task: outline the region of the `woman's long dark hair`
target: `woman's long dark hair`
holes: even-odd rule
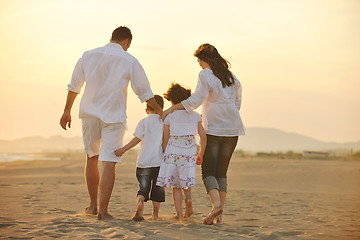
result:
[[[223,87],[230,86],[235,82],[234,76],[232,74],[229,70],[229,62],[223,58],[221,56],[213,45],[206,43],[201,45],[200,45],[198,49],[195,51],[194,56],[204,61],[209,64],[210,67],[215,76],[221,81]]]

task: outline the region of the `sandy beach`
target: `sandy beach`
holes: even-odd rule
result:
[[[210,210],[211,206],[201,181],[200,167],[197,167],[197,185],[193,189],[193,197],[194,215],[189,219],[179,222],[172,219],[175,213],[172,202],[171,189],[166,189],[166,202],[161,205],[160,218],[157,222],[151,220],[151,202],[145,203],[145,222],[135,222],[131,220],[136,205],[137,182],[135,174],[136,151],[131,151],[124,156],[123,163],[117,165],[117,177],[110,205],[110,211],[116,219],[108,221],[99,221],[94,217],[84,215],[83,211],[89,202],[83,175],[84,167],[84,155],[80,153],[59,153],[60,160],[41,160],[0,163],[0,239],[49,239],[53,238],[68,239],[216,239],[342,239],[360,239],[360,161],[318,160],[299,160],[252,158],[244,158],[237,154],[233,157],[228,174],[229,182],[229,191],[223,218],[225,224],[208,226],[201,224],[202,220]]]

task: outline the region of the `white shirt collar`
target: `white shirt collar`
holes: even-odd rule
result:
[[[124,50],[120,44],[109,42],[111,43],[106,44],[105,47],[119,48],[124,51]]]

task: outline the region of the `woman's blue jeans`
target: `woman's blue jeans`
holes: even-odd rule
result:
[[[213,189],[217,189],[221,191],[227,192],[227,172],[230,160],[237,144],[238,136],[229,137],[223,136],[215,136],[207,134],[207,142],[203,158],[203,162],[201,166],[202,172],[202,178],[207,192]]]

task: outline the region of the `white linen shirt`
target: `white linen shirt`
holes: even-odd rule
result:
[[[97,118],[106,123],[111,123],[126,122],[126,113],[127,89],[129,81],[133,90],[142,102],[146,101],[154,96],[151,90],[149,82],[143,69],[137,59],[122,49],[121,45],[114,43],[109,43],[103,47],[98,48],[85,52],[78,61],[75,67],[70,84],[68,84],[68,90],[74,92],[79,93],[85,81],[86,83],[85,88],[80,105],[79,118]]]
[[[177,110],[167,115],[164,121],[164,124],[169,125],[170,132],[170,136],[178,136],[197,135],[198,133],[198,122],[202,121],[200,114],[196,112],[192,112],[188,113],[187,111],[183,110]]]
[[[220,80],[215,76],[210,68],[206,68],[199,72],[199,78],[195,92],[187,99],[181,102],[185,109],[189,112],[203,104],[202,111],[202,115],[205,129],[207,134],[217,136],[238,136],[246,134],[239,112],[241,106],[242,88],[238,79],[233,74],[236,83],[228,87],[223,88]]]
[[[163,157],[162,143],[163,131],[163,122],[158,114],[149,114],[147,118],[142,119],[138,124],[134,132],[134,136],[141,140],[141,146],[139,154],[137,163],[137,167],[141,168],[158,167],[161,165],[161,161]]]

